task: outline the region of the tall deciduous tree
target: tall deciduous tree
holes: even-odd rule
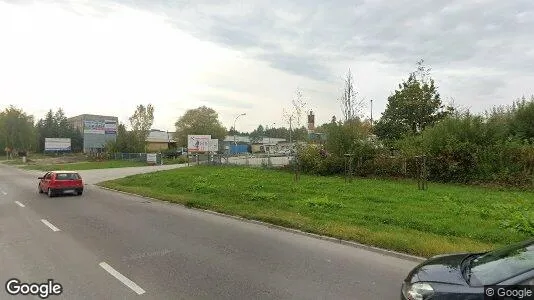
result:
[[[344,89],[342,94],[339,100],[341,104],[343,120],[344,122],[348,122],[352,120],[357,119],[362,112],[363,106],[363,100],[357,100],[358,93],[354,86],[354,79],[350,68],[346,75],[344,83]]]
[[[226,128],[224,128],[219,120],[217,112],[214,109],[204,106],[193,109],[187,110],[183,116],[181,116],[175,124],[176,128],[175,138],[180,146],[187,146],[187,135],[211,135],[212,139],[224,139],[226,132]]]
[[[13,106],[10,106],[0,113],[0,146],[3,146],[1,150],[7,147],[13,150],[21,150],[23,151],[32,150],[35,144],[34,141],[35,137],[33,116],[27,114]]]
[[[393,140],[398,139],[405,134],[415,134],[420,132],[442,119],[452,111],[452,107],[445,107],[442,102],[441,98],[434,81],[429,75],[430,69],[425,67],[422,60],[417,63],[417,71],[411,73],[406,81],[402,82],[394,93],[388,97],[388,102],[385,110],[375,128],[376,134],[381,138]]]
[[[130,124],[132,128],[133,137],[135,138],[135,147],[137,151],[145,151],[146,139],[148,136],[154,120],[154,108],[150,103],[146,107],[142,104],[137,106],[136,110],[133,115],[129,118]]]
[[[296,136],[296,130],[300,130],[302,126],[302,122],[303,114],[305,113],[307,105],[305,98],[301,89],[297,88],[291,102],[291,107],[289,110],[283,109],[283,116],[284,120],[289,126],[289,141],[297,141],[301,140],[301,135]]]

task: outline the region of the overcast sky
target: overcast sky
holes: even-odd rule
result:
[[[375,120],[384,109],[388,96],[415,67],[416,61],[422,58],[429,64],[443,99],[478,112],[499,104],[508,104],[518,97],[534,94],[534,3],[530,0],[427,1],[359,0],[235,1],[209,0],[98,0],[60,1],[0,0],[0,110],[12,103],[39,118],[48,110],[62,107],[68,116],[85,113],[115,115],[124,123],[139,103],[155,105],[154,129],[173,130],[175,121],[188,109],[206,105],[217,110],[224,125],[230,128],[237,114],[246,113],[237,123],[237,130],[251,130],[260,125],[283,124],[282,110],[289,107],[296,88],[301,88],[310,109],[314,110],[319,124],[329,120],[332,115],[340,115],[339,95],[342,90],[344,73],[351,67],[361,99],[374,100]]]

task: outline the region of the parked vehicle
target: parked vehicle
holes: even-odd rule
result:
[[[477,299],[484,300],[488,286],[511,286],[534,285],[534,238],[523,242],[485,253],[466,253],[442,255],[435,256],[420,264],[412,270],[402,284],[401,293],[401,300],[414,300],[451,299],[460,300],[465,299],[473,300]],[[494,289],[492,291],[497,296],[498,290]],[[508,299],[503,296],[497,299]]]
[[[40,180],[38,184],[38,193],[47,193],[49,197],[52,197],[59,194],[67,194],[82,195],[84,187],[82,178],[77,172],[71,171],[50,171],[43,176],[37,178]]]

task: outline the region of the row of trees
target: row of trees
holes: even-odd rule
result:
[[[83,145],[83,137],[81,132],[70,124],[61,107],[58,111],[49,110],[45,117],[35,122],[33,116],[27,114],[22,110],[13,106],[10,106],[0,113],[0,148],[10,153],[33,151],[40,152],[44,151],[45,142],[45,138],[71,138],[71,151],[78,152],[82,151]],[[145,141],[153,122],[153,114],[154,110],[153,106],[149,104],[148,106],[139,105],[134,113],[129,119],[132,130],[128,131],[123,123],[118,126],[118,135],[116,141],[107,145],[109,151],[137,152],[141,152],[145,151]]]
[[[43,119],[34,122],[34,117],[27,114],[22,110],[13,106],[10,106],[0,113],[0,148],[9,152],[44,151],[44,141],[46,137],[71,138],[73,150],[77,151],[81,150],[83,141],[81,134],[68,123],[63,111],[59,109],[54,113],[51,109]]]

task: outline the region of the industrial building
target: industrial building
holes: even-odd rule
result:
[[[168,150],[176,147],[176,142],[173,137],[175,132],[164,131],[156,129],[151,129],[146,139],[146,147],[148,152],[155,152]]]
[[[98,115],[85,114],[69,118],[68,121],[74,128],[79,130],[83,137],[83,153],[99,153],[103,152],[105,146],[108,141],[116,141],[118,122],[118,118],[113,116],[106,116]]]

